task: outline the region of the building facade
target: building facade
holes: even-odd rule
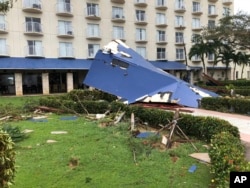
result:
[[[35,93],[45,94],[66,92],[79,88],[83,88],[82,82],[97,51],[114,39],[120,39],[153,64],[173,74],[178,77],[183,78],[189,71],[192,83],[198,80],[202,71],[202,63],[199,57],[193,57],[191,61],[186,58],[192,43],[192,36],[200,33],[203,27],[216,25],[219,19],[228,14],[233,14],[233,0],[118,0],[24,0],[18,0],[7,14],[0,13],[0,94],[21,95]],[[217,65],[218,69],[212,69],[214,55],[210,54],[207,60],[207,74],[213,74],[215,79],[223,79],[224,65]],[[183,66],[170,66],[174,62],[180,62]],[[231,69],[229,78],[233,78]]]

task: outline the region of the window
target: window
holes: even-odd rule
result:
[[[166,40],[166,32],[161,30],[158,30],[157,33],[157,42],[165,42]]]
[[[40,32],[42,31],[41,26],[41,22],[40,18],[28,17],[26,17],[25,20],[26,26],[26,30],[24,31],[29,32]]]
[[[229,16],[230,14],[230,9],[226,7],[223,7],[223,16]]]
[[[182,48],[177,48],[176,51],[176,59],[179,60],[184,60],[184,49]]]
[[[0,15],[0,30],[6,30],[5,16],[4,15]]]
[[[58,0],[58,7],[57,5],[58,10],[56,11],[61,12],[71,12],[71,4],[70,0]]]
[[[200,61],[201,60],[200,56],[196,54],[197,55],[192,56],[192,61]]]
[[[157,59],[166,59],[166,49],[164,48],[157,48]]]
[[[24,0],[23,2],[23,6],[26,8],[32,8],[30,7],[37,9],[41,9],[41,4],[40,0]]]
[[[6,39],[1,39],[0,37],[0,55],[7,55],[8,54],[7,50]]]
[[[211,28],[215,28],[215,20],[208,20],[208,28],[213,29]]]
[[[73,35],[73,32],[72,25],[71,21],[60,21],[62,20],[58,21],[58,34],[61,35]]]
[[[215,56],[214,53],[208,53],[208,61],[214,61],[215,60]]]
[[[191,41],[192,43],[196,43],[200,42],[199,39],[200,39],[200,35],[198,34],[192,34]]]
[[[175,42],[178,43],[184,43],[184,39],[183,41],[184,37],[184,34],[181,32],[176,32],[175,35]]]
[[[41,41],[31,40],[26,41],[28,42],[28,55],[35,56],[42,56],[42,43]]]
[[[176,0],[175,3],[175,8],[178,9],[185,9],[184,4],[184,0]]]
[[[73,48],[73,46],[71,42],[59,42],[59,57],[74,57]]]
[[[100,45],[98,44],[88,44],[88,57],[90,58],[94,58],[96,54],[100,48]]]
[[[157,13],[156,16],[156,21],[157,25],[167,24],[166,23],[166,18],[165,14],[161,13]]]
[[[166,0],[156,0],[156,5],[159,6],[165,6],[166,4]]]
[[[124,18],[123,8],[119,7],[112,7],[112,17],[113,19],[120,18]]]
[[[124,39],[125,38],[124,35],[124,28],[119,26],[114,26],[113,29],[113,39]]]
[[[250,71],[247,71],[247,79],[250,79]]]
[[[197,2],[193,1],[193,12],[200,12],[200,2]]]
[[[183,16],[176,16],[175,19],[176,17],[175,21],[175,25],[178,26],[184,26],[184,20]]]
[[[216,10],[215,5],[208,5],[208,14],[211,15],[215,15],[216,14]]]
[[[193,18],[192,21],[192,27],[193,29],[197,28],[201,28],[200,21],[200,19],[198,18]]]
[[[145,29],[137,28],[136,31],[136,41],[145,41],[146,39],[146,30]]]
[[[88,24],[87,29],[87,33],[88,37],[100,37],[99,25],[97,24]]]
[[[136,21],[141,22],[146,21],[146,18],[145,11],[141,10],[136,10]]]
[[[136,52],[142,56],[142,57],[146,59],[146,47],[136,47]]]
[[[91,3],[87,3],[87,15],[90,16],[99,16],[99,8],[98,4]]]

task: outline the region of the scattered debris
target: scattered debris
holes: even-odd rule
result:
[[[11,118],[13,117],[11,116],[7,116],[0,118],[0,121],[5,121],[10,119]]]
[[[60,117],[60,120],[75,120],[79,117],[75,116],[67,116],[63,117]]]
[[[154,136],[158,133],[154,132],[141,132],[137,135],[135,136],[138,138],[147,138],[151,136]]]
[[[66,131],[52,131],[51,134],[68,134],[68,132]]]
[[[192,165],[189,169],[188,171],[191,173],[194,173],[196,171],[197,167],[196,165]]]
[[[35,116],[37,117],[32,117],[32,119],[37,120],[42,119],[46,119],[48,117],[46,116]]]
[[[29,120],[29,121],[36,122],[48,122],[48,120],[44,118],[42,118],[34,119],[34,117],[30,119]]]
[[[54,140],[47,140],[46,143],[56,143],[58,141]]]
[[[190,154],[189,156],[194,158],[198,160],[206,163],[210,163],[211,161],[210,162],[210,158],[208,154],[209,153],[192,153],[194,154]]]
[[[69,162],[69,167],[72,169],[76,168],[79,164],[79,158],[73,157],[72,156]]]
[[[25,129],[23,132],[23,133],[27,134],[25,133],[30,133],[34,131],[34,130]]]
[[[50,112],[58,113],[61,112],[59,113],[65,112],[61,109],[55,108],[44,106],[38,106],[37,109],[39,109],[43,111]]]

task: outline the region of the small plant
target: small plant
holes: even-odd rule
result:
[[[15,159],[14,144],[12,141],[11,137],[5,132],[1,130],[0,131],[0,187],[3,188],[8,188],[14,182],[15,166]]]
[[[4,124],[2,127],[2,130],[8,133],[10,136],[13,142],[16,142],[21,141],[26,138],[27,138],[27,135],[25,133],[21,132],[20,128],[16,126],[14,128],[12,125],[8,124]]]

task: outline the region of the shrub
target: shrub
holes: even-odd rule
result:
[[[234,136],[228,132],[223,132],[216,134],[212,137],[211,142],[211,147],[209,151],[209,155],[211,160],[212,165],[211,166],[211,172],[214,176],[214,182],[216,185],[216,187],[222,187],[220,188],[229,187],[230,177],[230,172],[233,171],[249,171],[250,169],[250,165],[246,162],[244,154],[244,147],[241,143],[240,139]]]
[[[6,133],[4,131],[0,130],[0,187],[2,188],[6,188],[10,186],[14,181],[15,167],[15,159],[14,144],[12,141],[10,136]]]

